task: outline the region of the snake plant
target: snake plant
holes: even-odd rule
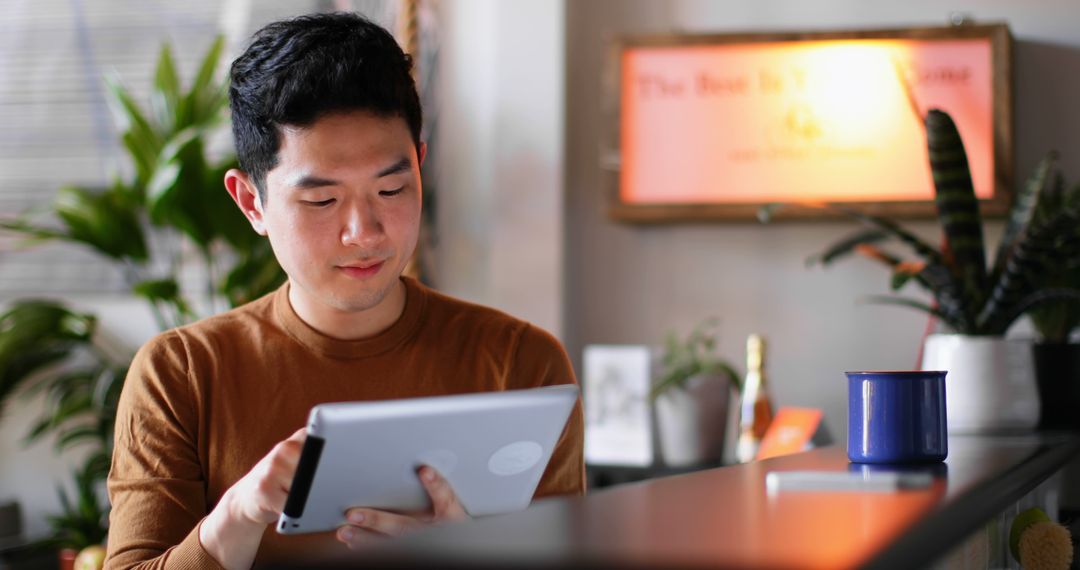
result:
[[[942,231],[942,245],[937,248],[891,220],[842,206],[823,206],[860,221],[866,228],[843,238],[812,259],[826,265],[855,252],[884,264],[891,271],[891,288],[895,291],[912,281],[932,294],[933,305],[916,299],[894,296],[873,296],[870,301],[907,306],[934,315],[956,333],[982,336],[1003,335],[1022,314],[1053,303],[1080,303],[1080,292],[1074,279],[1071,286],[1055,278],[1068,263],[1075,269],[1080,252],[1080,185],[1067,191],[1054,166],[1056,156],[1052,153],[1042,160],[1028,181],[1018,191],[1006,221],[1003,235],[990,265],[987,261],[983,225],[963,143],[953,119],[941,110],[929,110],[924,119],[938,218]],[[883,248],[884,242],[900,242],[910,253],[904,258]]]

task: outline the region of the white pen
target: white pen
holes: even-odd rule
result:
[[[900,490],[925,488],[933,482],[932,474],[916,472],[909,473],[895,472],[869,472],[861,473],[841,471],[773,471],[766,474],[766,488],[769,495],[787,491],[843,491],[866,492],[892,492]]]

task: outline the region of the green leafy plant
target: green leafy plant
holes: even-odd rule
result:
[[[717,330],[719,319],[709,318],[700,323],[683,338],[672,331],[667,334],[661,359],[662,374],[651,390],[650,398],[654,400],[668,390],[684,388],[689,379],[700,374],[714,374],[726,379],[737,389],[741,388],[740,377],[733,367],[717,354]]]
[[[1054,280],[1063,259],[1075,260],[1080,252],[1080,188],[1064,193],[1060,176],[1055,176],[1053,152],[1040,163],[1029,180],[1019,190],[1007,218],[1004,232],[991,265],[987,266],[982,221],[962,140],[952,118],[941,110],[930,110],[924,118],[938,217],[943,231],[941,248],[933,246],[891,220],[846,207],[826,204],[807,205],[827,208],[860,221],[867,228],[844,237],[811,260],[827,265],[854,252],[884,264],[891,271],[891,288],[895,291],[912,281],[930,293],[935,301],[932,305],[916,299],[890,296],[873,296],[869,301],[910,307],[934,315],[955,332],[968,335],[1001,336],[1020,316],[1048,302],[1080,302],[1080,289],[1060,285]],[[915,258],[905,258],[884,249],[881,244],[889,240],[905,245]],[[766,222],[774,207],[763,209],[759,216]]]
[[[1028,312],[1033,325],[1041,340],[1046,343],[1063,344],[1068,342],[1072,334],[1080,328],[1080,303],[1065,300],[1046,302],[1034,307]],[[1049,251],[1063,253],[1060,257],[1055,255],[1054,263],[1050,264],[1046,273],[1040,277],[1040,285],[1047,288],[1080,290],[1080,256],[1076,252],[1075,246],[1071,250],[1066,238],[1058,237]],[[1037,215],[1045,218],[1053,216],[1055,212],[1080,210],[1080,183],[1067,189],[1062,176],[1059,172],[1038,203]]]
[[[218,37],[204,57],[187,91],[183,88],[169,46],[159,53],[149,108],[145,110],[117,78],[106,78],[107,92],[131,166],[129,175],[117,174],[106,187],[61,187],[46,217],[37,213],[0,221],[0,229],[22,236],[28,246],[50,240],[83,246],[118,267],[132,293],[146,301],[162,331],[197,319],[196,306],[208,306],[211,310],[252,300],[278,287],[285,279],[266,240],[255,234],[222,187],[224,172],[237,164],[231,153],[211,159],[207,139],[225,123],[226,88],[214,75],[224,42]],[[90,454],[74,472],[75,494],[60,493],[63,513],[50,519],[58,542],[78,549],[103,540],[107,507],[100,498],[100,489],[110,467],[117,402],[133,351],[110,349],[103,341],[94,315],[75,310],[56,300],[25,299],[14,302],[0,317],[0,412],[13,394],[43,395],[45,404],[38,420],[28,429],[27,442],[54,435],[58,454],[78,445],[90,446]],[[198,252],[206,277],[205,289],[194,293],[203,304],[195,305],[179,281],[186,241]]]

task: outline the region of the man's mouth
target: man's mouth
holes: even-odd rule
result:
[[[374,260],[370,261],[352,263],[345,265],[339,265],[338,267],[342,272],[351,277],[362,278],[370,277],[378,274],[384,265],[385,260]]]

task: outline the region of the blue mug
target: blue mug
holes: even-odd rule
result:
[[[941,462],[947,457],[948,448],[945,390],[945,371],[860,371],[846,373],[848,380],[848,457],[854,463],[920,463]]]

